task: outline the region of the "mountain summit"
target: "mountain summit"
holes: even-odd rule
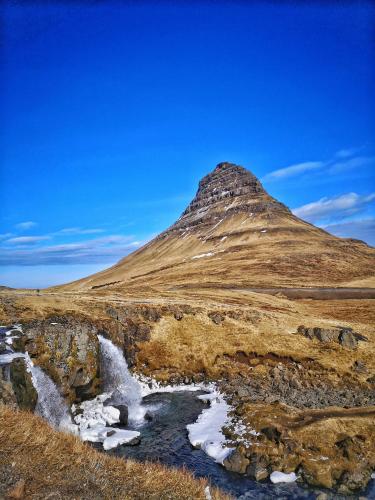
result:
[[[109,269],[63,287],[68,290],[110,287],[131,289],[144,286],[165,289],[211,287],[241,288],[258,287],[354,286],[358,284],[371,284],[375,274],[375,249],[355,240],[338,238],[294,216],[288,208],[267,193],[256,176],[243,167],[224,161],[201,180],[195,197],[177,221],[153,240]]]
[[[228,162],[224,162],[217,165],[215,169],[201,180],[195,197],[186,209],[180,218],[168,231],[175,231],[197,227],[201,229],[216,223],[218,217],[229,217],[235,214],[257,214],[266,213],[271,214],[277,212],[289,212],[286,206],[280,203],[267,194],[257,177],[243,167]]]

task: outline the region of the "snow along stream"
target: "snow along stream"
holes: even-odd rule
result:
[[[272,483],[257,483],[246,477],[230,472],[219,466],[231,451],[222,432],[223,426],[229,423],[229,406],[214,384],[196,384],[176,386],[163,386],[152,380],[134,376],[130,372],[122,351],[106,338],[99,336],[101,351],[101,367],[105,392],[93,399],[72,407],[74,420],[66,403],[55,384],[41,368],[34,365],[28,353],[15,353],[11,347],[13,339],[22,334],[21,324],[8,329],[0,326],[0,343],[7,345],[0,355],[0,369],[4,369],[17,357],[24,358],[34,386],[38,394],[36,413],[43,417],[55,428],[77,434],[85,441],[102,444],[103,449],[116,455],[141,460],[158,460],[169,465],[189,468],[199,477],[208,477],[213,483],[236,496],[246,499],[284,498],[293,499],[315,499],[318,490],[302,487],[295,483],[295,473],[285,474],[274,470],[270,478]],[[128,428],[118,427],[121,415],[117,405],[127,405],[129,414]],[[137,446],[120,446],[124,444],[139,444]],[[375,492],[372,484],[370,494]],[[203,402],[210,406],[203,407]],[[198,390],[200,395],[194,395]]]

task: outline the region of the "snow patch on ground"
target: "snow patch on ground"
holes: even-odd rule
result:
[[[199,416],[196,422],[187,426],[190,441],[193,446],[201,449],[218,463],[222,464],[232,449],[226,446],[226,439],[222,431],[223,426],[229,423],[229,419],[228,414],[230,407],[226,402],[221,394],[214,389],[210,394],[199,396],[199,399],[210,402],[210,407],[204,410]]]
[[[275,471],[271,473],[270,478],[270,479],[273,484],[282,483],[291,483],[296,481],[297,477],[295,473],[294,472],[287,474],[279,471]]]
[[[199,259],[201,258],[213,256],[215,254],[212,252],[207,252],[209,253],[201,254],[197,255],[192,257],[192,259]]]

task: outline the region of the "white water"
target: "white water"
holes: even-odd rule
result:
[[[40,367],[34,366],[28,353],[25,354],[25,359],[28,371],[31,373],[32,381],[38,395],[38,399],[35,412],[49,422],[54,427],[58,429],[74,432],[75,427],[70,416],[66,402],[60,394],[56,385]]]
[[[142,423],[146,408],[141,406],[142,400],[142,390],[141,386],[135,378],[130,373],[124,356],[121,350],[117,347],[109,340],[98,334],[101,350],[101,366],[102,378],[104,385],[104,391],[111,394],[111,400],[113,404],[123,404],[127,405],[129,414],[129,423]]]

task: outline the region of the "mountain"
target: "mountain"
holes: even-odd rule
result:
[[[133,289],[139,287],[150,286],[157,289],[201,288],[300,287],[312,286],[321,287],[352,286],[356,284],[370,285],[375,282],[375,250],[364,243],[356,240],[338,238],[298,218],[284,205],[268,194],[256,176],[241,166],[226,162],[217,165],[215,169],[201,180],[195,197],[177,221],[170,227],[146,245],[108,269],[84,279],[64,286],[68,290],[73,290],[108,287]]]

